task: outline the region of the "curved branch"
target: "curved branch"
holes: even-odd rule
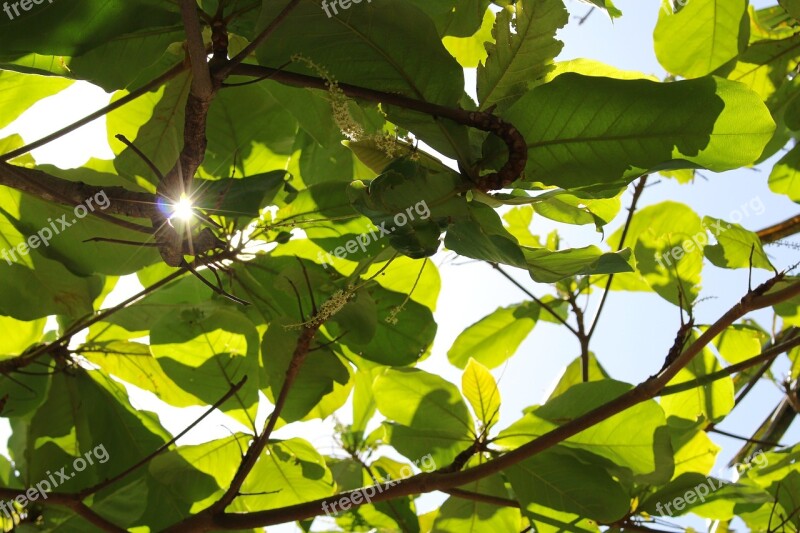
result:
[[[514,126],[487,112],[477,112],[443,106],[408,97],[339,82],[338,86],[348,97],[395,106],[426,114],[432,117],[449,119],[457,123],[491,133],[502,139],[509,151],[508,160],[500,170],[479,177],[475,184],[476,188],[485,191],[503,188],[519,178],[523,171],[527,162],[527,145],[523,137]],[[327,83],[325,79],[252,64],[241,64],[231,70],[231,74],[270,79],[290,86],[328,90]]]

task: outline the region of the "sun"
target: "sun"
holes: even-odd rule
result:
[[[193,205],[190,199],[186,196],[182,194],[180,200],[173,205],[173,211],[170,219],[176,218],[185,221],[192,219],[194,215],[193,210]]]

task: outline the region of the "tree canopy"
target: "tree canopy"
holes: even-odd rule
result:
[[[800,215],[764,229],[704,215],[675,200],[641,207],[642,193],[657,176],[692,187],[698,171],[725,186],[723,171],[759,166],[773,193],[800,203],[800,81],[800,9],[789,0],[761,9],[744,0],[680,0],[660,5],[652,44],[666,80],[586,59],[556,61],[564,45],[555,35],[571,21],[563,0],[82,0],[20,0],[0,7],[0,128],[7,127],[31,107],[82,79],[112,94],[109,104],[86,118],[27,145],[17,133],[0,140],[0,410],[12,433],[0,462],[0,523],[5,531],[253,531],[295,521],[305,530],[440,532],[654,531],[689,512],[728,528],[736,517],[754,531],[800,531],[800,445],[783,439],[800,408],[800,284],[791,264],[777,264],[767,248],[800,231]],[[463,372],[460,384],[416,367],[431,355],[441,278],[431,257],[442,250],[489,265],[520,288],[520,303],[492,310],[461,333],[446,353],[449,363]],[[591,347],[607,299],[625,291],[673,304],[682,324],[668,353],[647,353],[650,377],[634,385],[614,378]],[[539,321],[556,325],[573,335],[581,350],[549,395],[512,420],[500,420],[501,390],[491,372],[511,358]],[[711,437],[759,381],[767,379],[782,387],[781,399],[735,456],[739,479],[721,479],[711,474],[719,449]],[[113,160],[91,159],[75,170],[36,162],[30,152],[100,118],[105,118]],[[702,278],[722,269],[737,270],[751,283],[735,305],[707,324],[695,319]],[[335,426],[339,449],[329,454],[300,437],[276,438],[275,429],[333,417],[348,421]],[[184,445],[178,440],[216,410],[250,429],[201,444]],[[131,404],[134,388],[176,408],[196,408],[180,434],[167,431],[158,414]],[[596,230],[601,245],[566,247],[558,231],[543,235],[531,230],[533,217]],[[418,512],[416,498],[436,490],[448,495],[439,510]],[[135,280],[142,289],[120,303],[109,303],[109,294]],[[590,0],[591,8],[612,19],[626,16],[608,0]],[[465,89],[465,69],[476,69],[475,100]],[[773,320],[758,324],[750,314],[761,309]]]

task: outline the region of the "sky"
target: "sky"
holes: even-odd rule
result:
[[[659,369],[679,327],[679,309],[651,293],[613,293],[609,298],[591,348],[613,378],[636,384]],[[462,372],[448,363],[446,352],[461,331],[498,307],[523,301],[525,295],[486,265],[440,251],[433,259],[441,271],[442,287],[435,316],[438,331],[431,356],[418,367],[438,374],[460,386]],[[558,60],[592,58],[622,69],[639,71],[662,78],[666,75],[655,59],[651,36],[659,9],[657,0],[615,0],[625,16],[613,21],[596,9],[581,26],[577,21],[591,8],[577,0],[566,0],[572,16],[570,23],[558,36],[566,44]],[[685,203],[701,214],[725,219],[743,206],[760,200],[765,207],[763,214],[745,217],[740,224],[755,231],[797,214],[797,206],[786,198],[770,193],[766,181],[774,158],[758,169],[745,169],[719,174],[704,171],[692,186],[682,186],[671,180],[652,179],[639,204],[643,207],[669,199]],[[579,355],[579,346],[567,329],[541,321],[512,358],[492,372],[498,381],[502,397],[499,429],[517,420],[524,408],[543,401],[556,383],[564,366]],[[105,105],[111,95],[86,83],[77,83],[56,96],[40,102],[0,133],[0,139],[16,131],[28,143]],[[105,120],[100,119],[32,153],[37,162],[69,168],[81,166],[89,157],[112,158],[107,142]],[[695,308],[699,323],[711,323],[747,291],[747,270],[727,271],[711,267],[704,270],[703,296],[709,296]],[[749,435],[781,395],[772,384],[762,383],[721,427],[736,434]],[[323,453],[335,452],[331,421],[287,425],[275,433],[275,438],[304,437]],[[138,407],[157,410],[165,427],[174,433],[183,429],[187,420],[205,410],[201,408],[182,410],[162,405],[148,393],[132,390],[132,402]],[[557,227],[565,246],[601,245],[603,236],[590,228],[558,224],[536,216],[531,229],[542,236]],[[245,429],[223,414],[215,413],[180,441],[184,445],[228,436],[230,430]],[[711,439],[724,448],[716,467],[721,468],[742,443],[714,434]],[[120,284],[107,302],[110,306],[141,289],[134,277]],[[547,294],[550,287],[532,282],[525,272],[509,270],[517,280],[537,295]],[[768,252],[779,267],[793,263],[792,250],[769,246]],[[436,508],[446,497],[439,493],[420,497],[418,507],[424,512]],[[625,221],[625,209],[605,231],[609,236]],[[792,442],[800,439],[800,429],[795,425],[783,441]],[[299,531],[293,524],[268,529],[275,532]],[[0,443],[8,436],[6,420],[0,420]],[[594,296],[588,303],[588,317],[593,317],[598,301]],[[765,327],[771,322],[769,313],[754,314]],[[765,280],[768,274],[754,272],[754,283]],[[474,83],[474,71],[467,71],[468,90]],[[769,1],[751,1],[757,7],[767,7]],[[341,420],[348,421],[349,410],[343,407]],[[630,191],[623,198],[624,208],[630,203]],[[262,422],[269,409],[265,407],[259,415]],[[777,365],[778,375],[787,370]],[[703,526],[702,521],[691,521],[696,526]]]

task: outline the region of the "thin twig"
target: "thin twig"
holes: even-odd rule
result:
[[[757,356],[745,360],[715,372],[708,374],[696,379],[665,387],[659,395],[665,396],[687,391],[708,384],[759,364],[764,361],[771,359],[784,352],[796,346],[800,345],[800,335],[797,335],[792,338],[782,343],[765,350]]]
[[[301,0],[290,0],[284,9],[272,20],[270,24],[243,49],[222,67],[219,71],[214,74],[216,79],[221,80],[226,78],[231,74],[233,69],[238,66],[266,40],[282,23],[297,6]]]
[[[647,184],[648,175],[644,175],[637,184],[634,189],[631,204],[628,210],[628,216],[624,225],[617,251],[622,250],[636,210],[638,202]],[[591,339],[595,331],[610,291],[614,278],[614,274],[610,274],[606,283],[600,303],[594,317],[593,322],[587,334],[589,340]]]
[[[18,157],[57,139],[95,120],[157,88],[182,72],[186,69],[186,65],[181,62],[173,67],[157,78],[95,112],[90,114],[83,118],[48,135],[17,149],[0,156],[0,162],[6,162]]]
[[[103,489],[122,479],[148,462],[165,451],[182,437],[190,431],[209,415],[217,409],[241,389],[247,380],[247,376],[244,376],[240,381],[233,385],[224,395],[199,417],[169,441],[165,443],[156,450],[141,460],[120,473],[93,486],[82,490],[76,494],[76,498],[82,499]]]
[[[570,330],[576,337],[578,334],[577,330],[571,326],[568,322],[560,316],[546,303],[532,293],[506,272],[496,263],[489,262],[487,263],[500,273],[504,277],[517,287],[536,303],[539,305],[551,315],[559,322]]]
[[[749,443],[759,444],[772,447],[778,447],[782,448],[787,446],[779,443],[752,438],[746,437],[727,432],[716,428],[709,428],[707,431],[715,433],[731,438]]]

